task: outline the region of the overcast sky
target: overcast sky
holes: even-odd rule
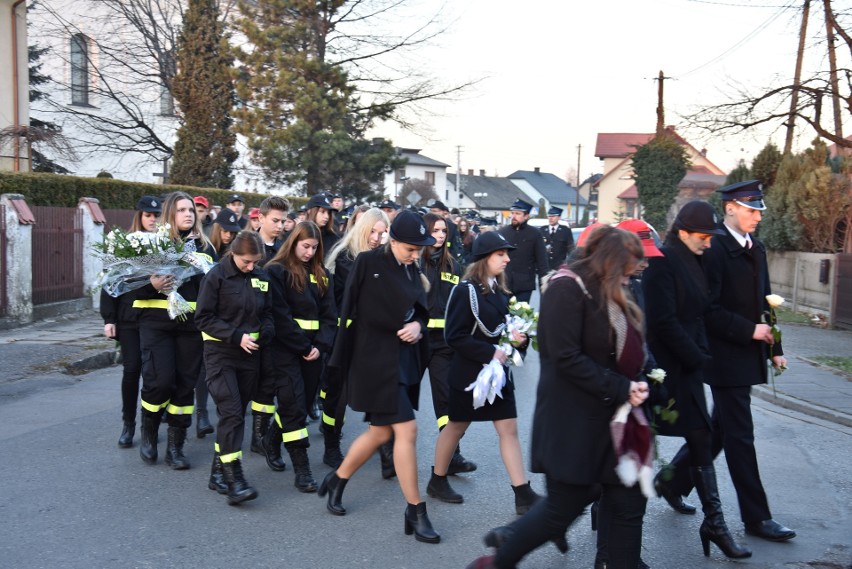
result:
[[[661,69],[670,79],[664,81],[666,124],[682,125],[681,116],[707,105],[724,101],[736,82],[751,87],[787,82],[793,74],[800,22],[799,1],[749,0],[571,0],[467,0],[450,5],[444,20],[451,26],[431,48],[420,50],[418,64],[432,66],[433,73],[449,83],[484,78],[460,101],[431,104],[415,135],[390,125],[379,125],[369,134],[389,138],[398,146],[420,148],[424,155],[450,164],[449,172],[456,171],[456,147],[461,146],[461,171],[485,169],[487,175],[505,176],[516,170],[538,168],[565,178],[569,170],[575,175],[580,144],[580,179],[602,170],[602,162],[593,155],[598,132],[654,132],[656,122],[657,76]],[[748,163],[770,138],[783,149],[784,131],[764,132],[722,139],[705,139],[704,134],[678,129],[697,148],[707,147],[709,158],[727,172],[743,157]],[[824,32],[821,2],[812,2],[810,36]],[[815,48],[804,66],[828,69],[822,48]],[[442,6],[440,0],[420,0],[418,9],[424,18]],[[797,144],[802,148],[813,138],[813,132],[801,130]]]

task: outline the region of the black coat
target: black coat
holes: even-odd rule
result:
[[[392,414],[397,412],[400,375],[400,341],[396,334],[405,324],[410,311],[414,311],[409,321],[419,321],[425,339],[428,311],[426,295],[417,271],[412,267],[413,278],[409,279],[403,266],[398,263],[388,248],[380,247],[360,254],[356,258],[345,288],[340,316],[342,324],[351,320],[351,324],[340,326],[329,364],[345,375],[347,398],[350,407],[357,411]],[[419,369],[409,371],[421,378],[429,355],[428,341],[420,340],[416,345],[419,349]]]
[[[765,245],[754,238],[751,250],[743,248],[723,224],[726,234],[713,236],[711,248],[704,253],[703,263],[710,290],[710,306],[705,318],[711,353],[713,360],[705,381],[708,385],[723,387],[748,386],[767,382],[769,347],[765,342],[752,340],[755,324],[764,322],[763,313],[770,311],[765,297],[771,293]],[[783,355],[782,345],[778,342],[773,349],[773,355]]]
[[[510,261],[505,271],[508,289],[515,294],[536,290],[536,276],[543,277],[548,271],[548,261],[544,241],[540,231],[525,222],[516,227],[510,225],[499,229],[499,233],[511,244],[517,248],[509,252]]]
[[[645,299],[646,326],[648,333],[648,344],[659,365],[667,374],[664,384],[669,396],[675,400],[673,408],[680,414],[674,426],[658,417],[656,421],[659,434],[684,437],[690,430],[711,428],[704,393],[704,372],[710,361],[709,350],[703,317],[709,305],[709,288],[701,264],[702,258],[691,252],[674,233],[670,233],[662,250],[664,257],[650,257],[648,268],[644,271],[642,281]]]
[[[545,245],[548,257],[549,270],[553,270],[559,267],[566,259],[571,250],[574,248],[574,241],[571,229],[561,224],[557,224],[555,233],[551,234],[551,225],[544,226],[540,229]]]
[[[592,298],[587,297],[574,279],[567,277],[552,280],[542,296],[538,333],[541,369],[533,424],[531,464],[533,472],[542,472],[563,483],[585,485],[601,482],[619,484],[615,470],[616,461],[610,431],[610,421],[618,406],[629,399],[630,379],[616,372],[615,334],[610,325],[606,308],[601,306],[598,282],[584,275],[584,282]]]

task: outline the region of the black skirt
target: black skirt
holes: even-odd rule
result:
[[[496,397],[493,404],[486,402],[481,408],[473,409],[473,391],[465,391],[451,386],[449,392],[449,420],[456,422],[468,422],[495,421],[499,420],[517,418],[517,412],[514,393],[514,383],[509,376],[501,392],[502,397]]]

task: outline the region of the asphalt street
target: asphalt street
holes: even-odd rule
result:
[[[227,506],[224,498],[206,488],[214,439],[189,439],[186,450],[193,469],[181,472],[141,463],[138,453],[138,435],[132,450],[119,449],[115,444],[120,430],[119,367],[110,367],[74,377],[53,372],[27,378],[28,388],[0,394],[0,563],[2,568],[181,567],[185,568],[274,567],[303,568],[460,568],[487,551],[481,540],[487,530],[515,519],[512,492],[499,456],[496,434],[490,424],[473,425],[461,444],[464,454],[479,464],[478,472],[453,478],[452,486],[466,497],[463,505],[444,504],[426,497],[430,516],[443,541],[438,545],[423,544],[402,533],[404,501],[396,481],[381,480],[377,456],[352,478],[344,495],[345,517],[331,516],[318,496],[295,491],[291,466],[282,474],[270,471],[260,456],[246,452],[246,477],[261,492],[258,499],[238,507]],[[778,545],[744,535],[723,456],[716,462],[726,517],[735,535],[755,551],[751,560],[729,562],[714,548],[709,559],[703,557],[698,535],[701,516],[685,516],[672,512],[659,498],[648,502],[642,558],[654,569],[704,568],[736,565],[757,569],[848,569],[852,564],[852,474],[849,470],[852,428],[802,414],[755,398],[756,443],[764,482],[775,518],[798,531],[796,540]],[[594,539],[587,516],[582,516],[569,531],[570,552],[564,557],[550,544],[524,559],[523,568],[593,567]],[[524,367],[516,369],[521,439],[526,453],[538,370],[537,354],[531,352]],[[419,417],[418,463],[424,497],[436,432],[428,385],[424,380]],[[317,479],[329,472],[321,463],[322,441],[315,423],[309,426],[312,445],[310,454]],[[343,450],[365,427],[359,414],[350,413],[344,432]],[[671,458],[680,441],[660,438],[659,456]],[[530,475],[534,489],[543,490],[541,475]]]

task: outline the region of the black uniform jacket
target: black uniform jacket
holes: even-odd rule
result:
[[[100,313],[105,324],[112,324],[116,325],[117,340],[120,340],[119,336],[121,328],[128,328],[133,329],[138,328],[138,310],[133,308],[132,305],[136,297],[136,291],[130,291],[117,297],[113,297],[107,293],[102,289],[100,295]]]
[[[274,334],[272,318],[272,308],[267,275],[262,269],[256,268],[247,273],[240,271],[234,263],[232,256],[227,255],[221,262],[209,271],[202,281],[198,297],[195,315],[195,323],[200,331],[226,344],[239,346],[244,334],[259,333],[258,343],[263,346],[270,343]]]
[[[479,313],[479,318],[487,329],[492,332],[504,321],[508,311],[508,296],[498,289],[486,295],[482,293],[482,285],[469,281],[463,281],[453,290],[447,306],[445,336],[446,342],[454,351],[449,374],[449,383],[452,388],[464,390],[474,381],[484,365],[492,360],[500,337],[490,337],[483,333],[476,322],[471,306],[470,297],[471,287],[475,291]],[[513,385],[507,382],[506,388],[513,389]]]
[[[423,271],[430,285],[430,289],[427,295],[429,314],[429,341],[440,344],[444,344],[445,313],[450,294],[455,286],[459,283],[461,271],[459,264],[454,259],[450,258],[452,266],[449,271],[438,269],[437,260],[431,256],[422,263]]]
[[[630,380],[616,371],[615,334],[609,323],[606,307],[600,304],[599,282],[581,274],[591,298],[586,295],[574,279],[565,276],[551,281],[542,297],[538,333],[541,366],[533,424],[531,464],[533,472],[543,472],[562,483],[584,485],[600,482],[619,484],[615,471],[616,462],[610,431],[610,421],[618,406],[628,400]]]
[[[658,419],[657,424],[660,434],[683,436],[690,430],[710,427],[703,389],[704,372],[711,361],[703,317],[709,305],[709,287],[701,265],[702,257],[694,254],[672,231],[661,250],[665,256],[649,258],[649,268],[644,271],[642,282],[645,299],[646,326],[648,333],[648,344],[658,364],[667,374],[664,383],[669,396],[675,400],[674,408],[680,415],[674,425]]]
[[[290,285],[290,273],[281,263],[269,263],[265,268],[269,275],[272,289],[273,312],[275,316],[276,329],[286,333],[288,337],[280,339],[286,348],[301,356],[308,356],[313,346],[323,353],[330,352],[337,329],[337,311],[334,299],[333,285],[328,277],[327,271],[325,278],[328,285],[325,294],[321,296],[313,275],[309,275],[309,281],[304,291],[300,292]],[[304,329],[294,319],[319,322],[319,329]],[[292,325],[281,320],[288,318],[288,314],[292,321]]]
[[[505,271],[508,289],[514,293],[518,293],[535,290],[536,284],[536,276],[543,277],[548,271],[548,261],[544,241],[539,230],[525,222],[516,227],[510,226],[503,227],[499,231],[508,242],[517,248],[509,252],[510,261]]]
[[[339,253],[335,260],[335,268],[333,276],[334,284],[334,296],[338,312],[342,311],[343,296],[346,286],[346,282],[354,264],[354,260],[347,249]]]
[[[555,233],[551,233],[551,225],[543,226],[540,231],[541,231],[548,257],[549,270],[553,270],[559,267],[566,259],[569,253],[574,247],[573,235],[571,229],[561,224],[557,224]]]
[[[419,277],[412,267],[413,278],[409,279],[404,267],[397,262],[390,250],[383,246],[376,249],[358,254],[344,290],[340,328],[328,365],[343,374],[347,381],[348,404],[356,411],[383,413],[397,412],[400,374],[400,361],[399,350],[401,342],[396,335],[407,321],[419,321],[425,338],[428,315],[426,295]],[[422,376],[429,354],[428,342],[420,340],[416,345],[420,349],[418,377]]]
[[[770,311],[765,296],[771,294],[765,245],[754,238],[752,249],[746,249],[740,245],[723,224],[726,234],[714,236],[709,250],[704,253],[703,263],[710,289],[710,306],[705,318],[711,353],[713,360],[705,382],[713,386],[728,387],[761,384],[767,381],[769,346],[765,342],[752,340],[755,324],[764,322],[763,313]],[[783,355],[782,345],[778,342],[773,349],[773,355]]]
[[[271,245],[264,243],[264,254],[259,264],[260,267],[263,267],[270,261],[274,258],[284,242],[280,239],[275,239]]]

